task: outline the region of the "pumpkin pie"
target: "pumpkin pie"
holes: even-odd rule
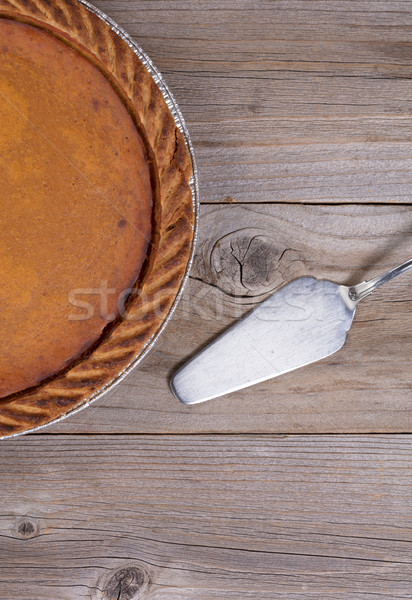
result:
[[[32,2],[0,0],[0,271],[0,436],[18,433],[55,420],[97,396],[134,365],[162,327],[177,298],[190,261],[194,234],[194,213],[191,187],[192,165],[189,150],[162,93],[133,47],[106,23],[77,0],[36,1]]]

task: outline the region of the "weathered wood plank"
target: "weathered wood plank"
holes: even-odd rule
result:
[[[412,554],[410,465],[412,458],[411,436],[338,437],[173,436],[169,437],[99,436],[34,436],[1,444],[0,470],[2,481],[8,481],[0,499],[1,597],[10,600],[147,599],[155,600],[288,599],[371,600],[377,597],[402,599],[411,598]],[[136,595],[130,594],[127,575],[135,582]],[[138,594],[143,571],[148,578]]]
[[[313,139],[298,143],[251,147],[247,144],[228,152],[223,141],[210,152],[210,148],[200,147],[197,154],[201,167],[199,173],[202,201],[209,202],[232,199],[238,202],[317,203],[398,203],[412,204],[412,146],[408,144],[377,144],[373,142],[333,143],[313,143]],[[289,123],[287,127],[291,129],[297,125]],[[273,123],[267,126],[274,129]],[[354,133],[358,132],[355,125]]]
[[[373,277],[412,256],[412,207],[373,206],[210,205],[201,207],[200,236],[190,281],[177,311],[154,350],[132,374],[111,393],[90,407],[53,428],[57,432],[226,432],[327,432],[412,431],[412,386],[410,358],[412,354],[411,279],[406,274],[360,304],[348,341],[340,352],[317,364],[211,402],[190,408],[182,406],[171,394],[167,381],[178,365],[214,336],[283,284],[304,274],[350,284]]]
[[[203,201],[216,202],[228,196],[247,202],[355,202],[410,203],[412,196],[412,87],[412,14],[409,2],[311,2],[250,0],[218,2],[159,1],[141,2],[137,11],[135,2],[99,0],[95,3],[123,25],[141,44],[164,74],[179,102],[189,126],[197,154]]]

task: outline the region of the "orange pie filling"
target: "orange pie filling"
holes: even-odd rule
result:
[[[148,251],[152,227],[153,197],[149,164],[144,143],[125,105],[101,71],[81,54],[50,34],[31,26],[0,17],[0,398],[36,385],[69,365],[100,338],[105,327],[118,315],[128,291],[137,281]]]

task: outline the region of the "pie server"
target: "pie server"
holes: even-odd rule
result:
[[[352,323],[358,302],[383,284],[412,268],[412,259],[372,280],[350,287],[336,284],[326,280],[317,280],[311,277],[302,277],[286,285],[221,335],[180,369],[172,378],[171,388],[176,397],[182,402],[189,405],[203,402],[278,376],[324,358],[336,352],[343,346]]]

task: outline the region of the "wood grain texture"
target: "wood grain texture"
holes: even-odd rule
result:
[[[134,0],[99,0],[94,3],[107,12],[130,32],[148,53],[165,76],[183,111],[193,139],[198,161],[203,201],[218,202],[227,196],[246,202],[355,202],[410,203],[412,196],[412,14],[409,2],[373,1],[350,2],[245,0],[192,2],[187,0],[139,2],[137,10]]]
[[[300,599],[359,600],[411,598],[412,554],[410,520],[412,493],[410,482],[411,446],[409,436],[342,437],[206,436],[191,437],[77,436],[40,436],[2,443],[1,477],[9,482],[0,500],[0,573],[3,600],[61,600],[96,599],[189,600]]]
[[[407,275],[396,280],[360,304],[346,344],[342,350],[325,360],[281,377],[202,405],[186,408],[174,398],[168,387],[168,380],[176,367],[207,342],[285,283],[299,276],[309,275],[349,284],[371,278],[412,256],[412,207],[377,206],[223,205],[201,207],[200,236],[190,280],[178,309],[154,350],[119,387],[89,408],[53,427],[54,432],[91,431],[148,433],[235,432],[294,433],[298,432],[329,433],[337,432],[412,431],[412,385],[410,359],[412,352],[411,277]]]

